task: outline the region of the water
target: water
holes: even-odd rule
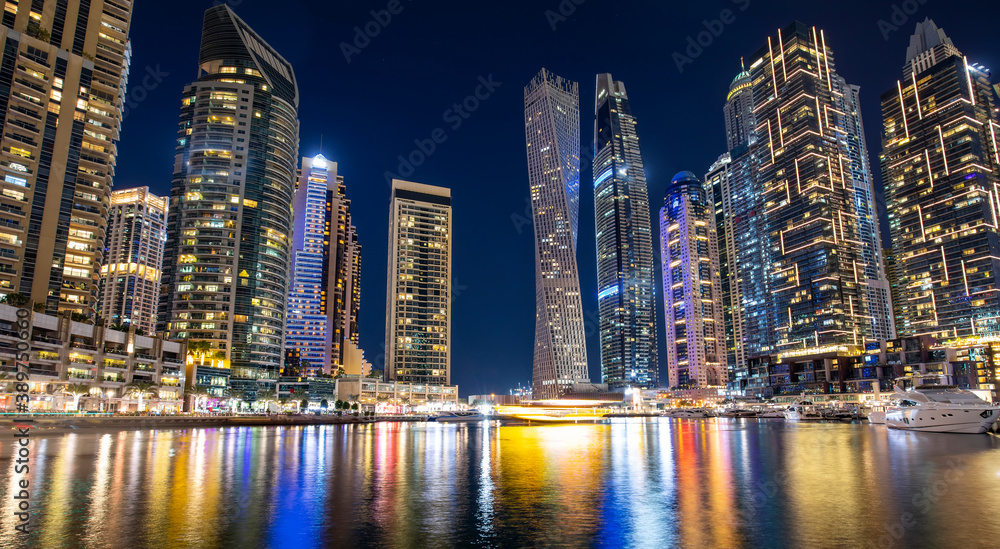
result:
[[[762,420],[662,420],[619,420],[612,424],[515,427],[395,423],[285,428],[243,428],[106,432],[85,430],[33,439],[31,471],[32,547],[240,547],[772,547],[995,547],[1000,537],[1000,438],[989,436],[907,433],[864,424],[794,424]],[[15,476],[9,439],[4,441],[0,478],[0,546],[22,546],[26,540],[13,534]]]

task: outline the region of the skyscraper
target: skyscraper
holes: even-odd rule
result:
[[[101,266],[99,315],[112,324],[133,325],[150,334],[154,331],[158,307],[164,246],[166,242],[167,199],[150,194],[148,186],[116,191],[112,192],[105,264]]]
[[[343,177],[337,174],[337,164],[319,155],[312,158],[303,158],[294,198],[295,222],[293,256],[293,279],[289,296],[286,347],[295,351],[300,360],[308,361],[310,368],[301,373],[336,373],[338,367],[344,367],[347,345],[359,345],[358,319],[360,304],[360,247],[351,214],[350,200],[346,198],[346,188]]]
[[[579,211],[580,139],[578,84],[558,76],[543,68],[524,89],[526,150],[534,230],[536,269],[536,324],[533,369],[533,393],[536,398],[555,398],[570,389],[575,382],[588,380],[584,322],[576,255]]]
[[[450,190],[446,188],[393,179],[389,218],[389,246],[386,309],[386,374],[389,380],[450,386],[451,314],[452,207]]]
[[[99,269],[103,261],[109,203],[112,189],[130,53],[129,34],[132,5],[131,0],[75,2],[61,0],[7,1],[0,30],[4,46],[0,60],[0,123],[3,127],[0,164],[4,175],[0,183],[0,293],[27,293],[32,303],[41,303],[47,313],[66,310],[89,315],[96,313]]]
[[[725,336],[723,320],[723,303],[714,207],[704,186],[691,171],[677,173],[667,188],[664,205],[660,213],[660,238],[666,330],[666,349],[668,360],[669,386],[683,388],[717,386],[725,382],[726,362]]]
[[[975,65],[971,65],[943,31],[928,19],[918,24],[907,49],[902,79],[881,97],[884,128],[882,166],[899,295],[898,332],[904,336],[932,334],[942,337],[1000,334],[1000,258],[996,257],[1000,244],[997,225],[1000,220],[1000,156],[998,152],[1000,130],[995,113],[989,72]]]
[[[872,302],[870,284],[889,290],[884,280],[869,279],[883,270],[877,235],[872,236],[873,195],[863,159],[866,155],[852,91],[837,74],[832,52],[822,31],[797,22],[781,30],[753,55],[750,67],[757,139],[754,187],[763,209],[757,212],[769,250],[764,265],[770,284],[767,310],[776,332],[770,352],[786,352],[832,345],[859,344],[878,335],[880,327],[890,324],[889,309]]]
[[[602,381],[612,389],[633,386],[654,389],[658,384],[658,368],[656,345],[653,256],[648,193],[636,125],[623,82],[612,80],[611,74],[599,74],[596,85],[595,156],[593,165],[599,298]]]
[[[731,151],[739,147],[745,147],[756,141],[751,74],[746,70],[741,57],[741,70],[730,84],[724,109],[727,143],[727,149]]]
[[[169,331],[172,337],[209,342],[214,353],[225,357],[225,364],[232,368],[232,380],[254,388],[250,380],[277,377],[282,357],[286,299],[289,286],[293,197],[298,153],[297,86],[292,67],[224,4],[205,12],[197,80],[183,89],[168,224],[168,243],[164,264],[164,281],[158,327]]]

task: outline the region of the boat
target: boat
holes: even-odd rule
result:
[[[707,410],[699,408],[685,408],[681,409],[666,410],[663,415],[667,417],[681,419],[696,419],[712,417],[712,414]]]
[[[784,411],[785,419],[789,421],[816,421],[824,419],[822,412],[809,400],[796,399],[789,408]]]
[[[763,410],[759,413],[759,417],[765,419],[778,419],[776,418],[785,419],[785,409],[781,408],[768,408]]]
[[[486,416],[477,410],[465,411],[447,412],[437,416],[434,421],[441,423],[443,423],[477,422],[486,419]]]
[[[530,423],[534,422],[543,423],[595,423],[606,422],[608,416],[620,412],[619,402],[590,400],[549,399],[551,400],[525,401],[518,405],[508,406],[497,406],[496,411],[497,415],[503,418],[512,418]]]
[[[961,389],[954,385],[944,385],[929,383],[902,390],[898,385],[895,389],[900,400],[897,405],[889,407],[885,413],[885,423],[889,428],[914,431],[974,434],[986,433],[1000,418],[1000,406],[984,400],[971,391]]]

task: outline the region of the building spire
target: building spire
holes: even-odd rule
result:
[[[914,33],[910,38],[910,43],[907,49],[905,63],[908,63],[922,53],[929,51],[942,44],[949,46],[957,51],[951,39],[945,34],[944,30],[939,28],[930,18],[925,18],[925,20],[917,23]]]

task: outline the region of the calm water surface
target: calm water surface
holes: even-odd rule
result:
[[[790,424],[760,420],[661,420],[621,420],[613,424],[516,427],[396,423],[288,428],[242,428],[112,432],[84,431],[33,439],[31,471],[33,526],[29,547],[240,547],[796,547],[997,547],[1000,542],[1000,437],[898,432],[864,424]],[[20,546],[25,539],[13,536],[15,476],[10,435],[4,434],[0,477],[0,547]]]

